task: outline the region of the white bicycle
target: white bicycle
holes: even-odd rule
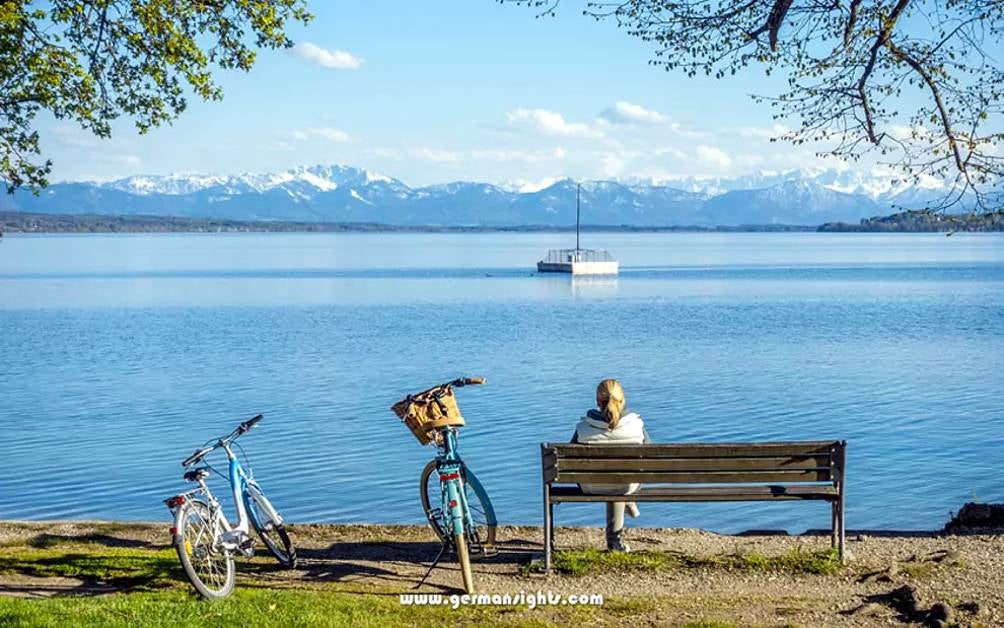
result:
[[[234,555],[238,553],[250,558],[254,555],[254,542],[249,533],[250,527],[254,528],[268,550],[285,568],[296,567],[297,556],[281,517],[252,476],[249,464],[247,472],[231,447],[236,444],[247,462],[247,456],[235,440],[253,428],[263,417],[258,415],[241,424],[227,436],[209,441],[181,464],[187,468],[199,462],[216,449],[224,449],[229,465],[228,477],[237,511],[237,524],[232,526],[225,516],[223,509],[208,487],[205,479],[213,472],[224,475],[207,464],[185,472],[184,480],[198,484],[198,488],[174,496],[164,501],[174,516],[174,525],[171,529],[174,544],[186,575],[199,594],[212,600],[229,596],[235,585]]]

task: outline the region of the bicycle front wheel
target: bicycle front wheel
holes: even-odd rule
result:
[[[297,563],[297,554],[290,538],[276,511],[259,487],[253,484],[249,484],[244,494],[244,502],[250,521],[269,552],[283,567],[294,568]]]
[[[235,570],[233,554],[219,546],[218,540],[225,527],[222,513],[212,510],[206,503],[196,500],[189,500],[178,509],[175,520],[175,547],[187,578],[199,594],[208,599],[218,599],[228,597],[235,587]]]
[[[463,484],[471,519],[466,527],[471,550],[477,553],[483,552],[484,543],[494,543],[496,525],[493,507],[473,472],[465,467],[463,471],[464,480]],[[442,488],[436,469],[436,461],[432,460],[424,467],[420,480],[420,499],[429,524],[440,540],[445,543],[454,543],[453,532],[447,527],[444,514],[440,506],[442,502]]]
[[[469,557],[468,546],[463,533],[454,535],[454,545],[461,570],[463,581],[464,589],[467,594],[473,594],[474,592],[472,571]]]

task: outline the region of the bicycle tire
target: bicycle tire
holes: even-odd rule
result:
[[[445,543],[453,543],[453,533],[445,526],[443,515],[437,504],[441,504],[440,494],[441,488],[436,471],[436,460],[431,460],[424,468],[420,477],[419,489],[422,506],[429,524],[438,538]],[[471,548],[477,553],[483,553],[483,545],[485,541],[494,539],[496,526],[489,523],[487,513],[494,511],[490,503],[486,503],[487,495],[483,496],[465,479],[472,476],[476,482],[478,480],[472,471],[464,467],[464,488],[473,521],[473,529],[468,530]]]
[[[231,552],[215,548],[217,531],[222,530],[224,521],[222,513],[213,510],[204,502],[197,500],[189,500],[178,508],[175,520],[175,534],[174,545],[186,576],[197,592],[203,597],[209,599],[221,599],[230,595],[234,589],[236,577],[234,559]],[[222,570],[213,564],[218,561],[222,563]]]
[[[250,521],[256,532],[263,542],[268,552],[285,568],[296,568],[298,561],[296,550],[283,524],[271,518],[268,514],[271,505],[260,488],[255,486],[248,486],[243,495],[245,507]],[[268,508],[260,500],[268,503]]]
[[[469,556],[468,546],[463,533],[454,535],[453,540],[458,562],[460,566],[463,581],[464,591],[468,594],[474,594],[473,577]]]

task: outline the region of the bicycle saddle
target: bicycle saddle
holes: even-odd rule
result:
[[[201,467],[185,472],[184,476],[184,480],[190,482],[197,482],[207,477],[210,473],[209,468]]]

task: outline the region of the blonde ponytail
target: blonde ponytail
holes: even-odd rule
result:
[[[620,383],[614,379],[604,379],[598,386],[596,392],[597,405],[606,419],[610,430],[615,430],[622,416],[625,405],[625,398],[623,389]]]

